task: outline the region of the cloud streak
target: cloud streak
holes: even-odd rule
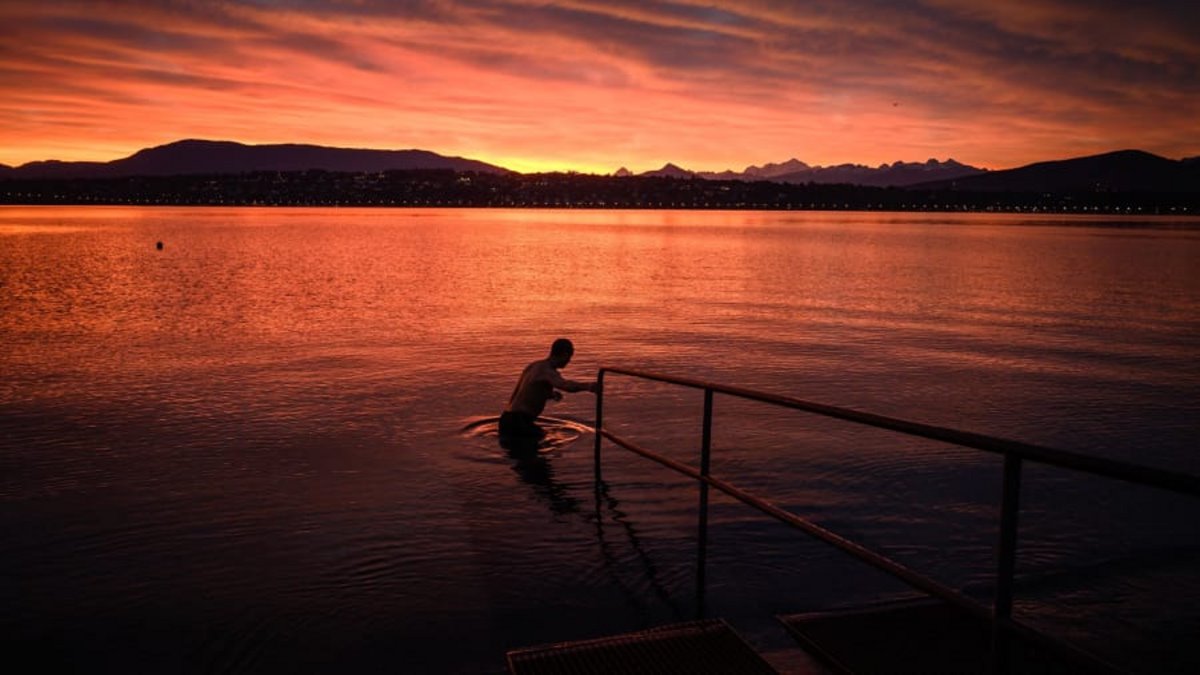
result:
[[[1064,0],[929,0],[901,3],[874,0],[795,2],[768,0],[675,1],[513,0],[378,2],[307,1],[140,2],[111,0],[103,3],[0,3],[0,162],[11,164],[46,158],[107,160],[184,137],[394,148],[418,147],[495,162],[523,170],[649,168],[667,161],[712,170],[798,157],[811,163],[880,162],[947,156],[992,168],[1136,146],[1172,157],[1200,154],[1194,119],[1200,119],[1200,23],[1196,9],[1175,1],[1126,4]]]

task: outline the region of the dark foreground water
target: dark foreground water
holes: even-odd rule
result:
[[[607,445],[601,490],[592,489],[593,397],[579,393],[552,407],[557,448],[535,459],[512,458],[495,442],[494,421],[524,363],[543,356],[552,338],[570,336],[579,348],[566,376],[590,380],[601,364],[640,367],[1200,474],[1200,222],[984,215],[443,210],[4,208],[0,210],[0,634],[9,663],[28,656],[48,672],[488,672],[501,670],[506,648],[627,631],[696,616],[696,485]],[[713,472],[982,600],[991,592],[1001,462],[996,457],[717,397]],[[1016,616],[1138,672],[1196,671],[1200,661],[1189,641],[1200,632],[1200,506],[1194,500],[1033,466],[1024,475]],[[903,597],[904,586],[714,493],[709,532],[707,606],[763,649],[778,643],[774,614]],[[606,426],[681,460],[696,463],[702,397],[694,392],[613,376],[606,390]]]

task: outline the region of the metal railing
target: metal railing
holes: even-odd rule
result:
[[[1086,664],[1098,670],[1120,672],[1117,668],[1088,652],[1044,634],[1012,618],[1013,589],[1018,523],[1020,487],[1023,463],[1030,461],[1200,498],[1200,477],[983,435],[909,421],[727,385],[619,367],[601,367],[597,375],[594,472],[598,485],[601,479],[601,451],[603,439],[700,482],[698,531],[697,592],[698,613],[703,616],[707,536],[708,490],[710,486],[782,522],[831,545],[917,589],[989,622],[992,628],[992,664],[995,672],[1008,672],[1009,636],[1019,636],[1072,661]],[[770,404],[1002,455],[1004,460],[995,592],[990,607],[893,560],[710,474],[713,398],[715,393]],[[603,428],[604,380],[609,373],[702,390],[704,395],[699,469],[655,453]]]

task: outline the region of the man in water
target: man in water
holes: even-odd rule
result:
[[[545,431],[536,424],[536,419],[542,412],[548,400],[562,400],[562,392],[596,391],[597,382],[581,382],[564,379],[558,370],[567,366],[573,356],[574,348],[570,339],[558,338],[552,345],[548,358],[530,363],[523,371],[508,403],[499,420],[499,432],[502,437],[517,437],[538,440],[545,436]]]

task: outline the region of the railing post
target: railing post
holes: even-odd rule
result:
[[[1011,618],[1013,599],[1013,582],[1015,567],[1022,459],[1017,454],[1005,453],[1002,495],[999,541],[997,553],[997,565],[996,588],[993,607],[992,640],[993,672],[999,675],[1010,672],[1008,632],[1000,625]]]
[[[697,619],[705,618],[706,574],[707,527],[708,521],[708,496],[709,484],[701,479],[700,484],[698,519],[697,590]],[[709,477],[711,449],[713,390],[707,387],[704,391],[704,400],[700,473],[703,478]]]
[[[594,480],[598,486],[601,480],[601,458],[602,436],[603,394],[605,369],[601,368],[598,372],[596,383],[595,400],[595,426],[594,430],[595,436],[594,443]]]

